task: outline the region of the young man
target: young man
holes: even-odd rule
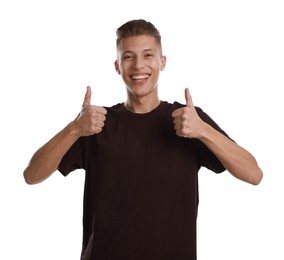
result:
[[[158,96],[158,84],[159,74],[166,66],[166,58],[162,52],[160,32],[150,23],[144,20],[134,20],[126,23],[117,30],[117,59],[115,63],[115,69],[122,77],[127,89],[127,101],[107,108],[91,105],[91,88],[87,88],[81,112],[74,121],[69,124],[35,153],[24,173],[25,181],[30,184],[38,183],[44,180],[57,170],[66,176],[72,171],[82,168],[86,171],[84,196],[82,260],[112,260],[116,259],[131,260],[196,260],[196,223],[198,203],[198,170],[203,166],[217,173],[227,170],[235,177],[246,182],[256,185],[262,180],[262,172],[253,156],[229,138],[227,134],[204,112],[199,108],[194,106],[188,89],[185,90],[185,106],[176,102],[172,104],[160,100]]]

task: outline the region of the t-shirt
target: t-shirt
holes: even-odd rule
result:
[[[79,169],[85,169],[85,180],[83,210],[83,242],[81,260],[196,260],[196,224],[198,205],[198,171],[202,165],[217,173],[224,171],[224,167],[214,154],[198,139],[180,137],[176,135],[171,113],[184,105],[175,102],[171,104],[162,100],[158,107],[149,113],[139,114],[128,111],[122,103],[107,108],[107,114],[104,128],[100,134],[79,138],[65,155],[59,166],[59,171],[66,176],[72,171]],[[200,108],[196,107],[197,112],[202,119],[219,131],[226,135],[212,119]]]

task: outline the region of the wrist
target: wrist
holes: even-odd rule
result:
[[[73,121],[71,122],[67,125],[66,130],[67,135],[73,136],[74,138],[78,139],[80,136],[79,132],[77,128],[76,123],[77,122]]]
[[[202,121],[202,127],[200,128],[199,135],[198,139],[199,139],[203,142],[210,139],[210,137],[212,133],[211,133],[213,128],[208,124],[206,122]]]

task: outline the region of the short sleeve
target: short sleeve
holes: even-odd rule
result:
[[[226,170],[226,169],[220,161],[210,149],[205,145],[201,142],[200,142],[198,146],[198,149],[200,161],[201,166],[203,166],[211,170],[216,173],[220,173]],[[196,110],[201,119],[207,123],[219,132],[226,136],[228,138],[233,141],[227,134],[226,132],[221,129],[217,123],[200,108],[196,107]]]
[[[79,138],[70,148],[67,152],[63,157],[58,167],[59,172],[60,172],[65,176],[66,176],[71,172],[77,169],[85,169],[84,156],[86,144],[86,143],[84,138]]]

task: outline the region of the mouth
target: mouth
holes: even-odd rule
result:
[[[150,74],[141,74],[139,75],[130,75],[130,78],[134,80],[144,80],[150,77]]]

